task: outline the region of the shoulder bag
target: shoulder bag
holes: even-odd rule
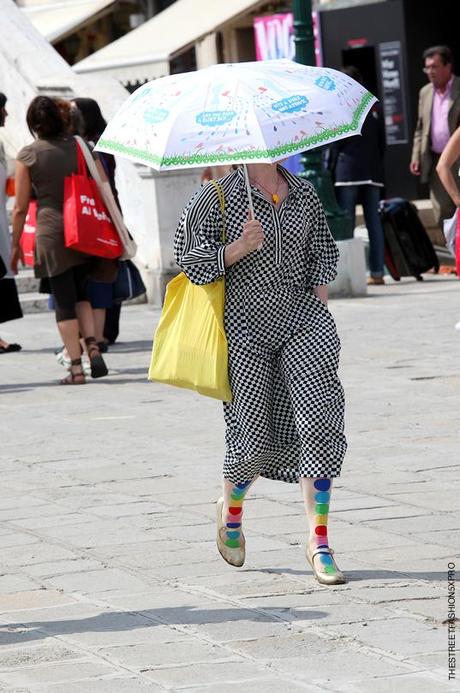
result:
[[[228,349],[224,326],[225,280],[223,276],[211,283],[202,285],[193,284],[183,272],[168,283],[162,313],[155,334],[148,378],[174,386],[194,390],[200,394],[228,402],[233,400],[228,376]],[[223,218],[222,243],[226,240],[225,223],[225,202],[222,187],[215,181],[211,181],[217,190]]]
[[[119,259],[123,260],[133,258],[136,254],[137,250],[137,246],[130,234],[124,222],[122,215],[114,197],[108,180],[102,180],[93,156],[86,143],[80,136],[74,136],[79,145],[84,156],[89,171],[96,184],[100,194],[106,206],[112,221],[117,231],[123,247],[122,255]]]
[[[101,195],[96,181],[88,175],[85,162],[84,151],[87,147],[77,140],[76,145],[78,167],[77,171],[64,179],[64,201],[63,205],[64,239],[66,247],[88,255],[110,259],[117,259],[122,255],[123,247],[120,238]]]

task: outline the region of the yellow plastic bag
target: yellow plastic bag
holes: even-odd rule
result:
[[[168,283],[161,317],[155,334],[148,379],[193,390],[203,395],[230,402],[232,397],[228,376],[228,349],[223,320],[225,296],[225,281],[223,276],[213,283],[202,285],[193,285],[183,272]],[[223,192],[218,188],[222,211],[224,211]]]

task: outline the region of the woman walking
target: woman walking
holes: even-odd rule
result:
[[[344,433],[344,393],[337,374],[340,346],[334,320],[327,307],[327,285],[336,275],[338,250],[327,226],[323,209],[315,190],[309,183],[291,174],[279,165],[255,164],[248,166],[254,205],[254,219],[249,219],[247,194],[244,171],[241,167],[218,181],[225,199],[225,214],[221,214],[218,194],[213,183],[208,183],[191,199],[182,216],[176,233],[175,252],[177,263],[194,284],[207,284],[225,275],[226,294],[224,319],[229,351],[229,378],[234,400],[224,403],[226,451],[223,472],[223,496],[217,503],[217,546],[223,558],[233,566],[242,566],[245,559],[245,539],[242,527],[243,505],[248,491],[258,476],[290,483],[300,482],[310,531],[305,553],[317,580],[323,584],[343,583],[347,580],[334,561],[327,534],[329,505],[333,478],[340,476],[346,445]],[[226,244],[220,240],[223,222],[226,230]]]
[[[452,171],[458,168],[460,161],[460,126],[454,132],[450,138],[439,159],[436,170],[440,180],[457,210],[460,208],[460,190]],[[457,275],[460,279],[460,221],[457,219],[455,250],[456,260],[456,269]],[[460,321],[455,324],[455,329],[460,330]]]
[[[100,349],[104,352],[108,350],[108,344],[114,342],[119,331],[119,324],[121,308],[121,303],[113,302],[114,284],[107,283],[90,280],[89,285],[89,294],[93,310],[95,325],[95,335]],[[78,116],[75,120],[80,122],[80,134],[88,142],[89,146],[93,149],[107,125],[97,102],[91,98],[76,98],[71,101],[71,106]],[[121,211],[115,180],[116,161],[113,155],[101,152],[97,156],[102,165],[110,185],[115,202]]]
[[[40,278],[48,277],[56,308],[56,319],[62,339],[71,359],[70,375],[60,382],[65,385],[77,385],[86,383],[81,360],[80,331],[85,340],[93,378],[105,376],[108,372],[95,338],[95,328],[87,287],[89,277],[96,273],[104,279],[113,281],[117,266],[111,261],[89,256],[66,247],[64,242],[63,215],[64,179],[77,171],[77,152],[75,139],[66,133],[66,126],[58,106],[52,98],[40,96],[32,100],[27,112],[27,122],[29,129],[36,139],[18,153],[16,167],[16,198],[13,216],[12,268],[15,272],[21,255],[20,241],[33,187],[38,204],[34,275]]]

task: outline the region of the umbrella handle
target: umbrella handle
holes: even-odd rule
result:
[[[249,206],[251,219],[255,219],[251,187],[250,184],[247,166],[246,164],[243,164],[245,177],[248,196],[249,202]]]
[[[251,219],[255,219],[255,215],[254,210],[252,194],[249,178],[248,172],[246,164],[243,164],[247,190],[248,195],[250,215]],[[257,251],[261,249],[263,244],[259,245],[261,246],[258,246]]]

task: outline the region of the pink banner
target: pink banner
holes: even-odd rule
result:
[[[291,12],[272,15],[257,17],[254,20],[255,41],[256,55],[257,60],[268,60],[286,58],[293,60],[295,59],[293,16]],[[320,31],[319,12],[312,12],[312,20],[315,46],[316,66],[322,66],[322,57]]]
[[[292,13],[285,13],[268,16],[256,17],[254,21],[256,56],[257,60],[268,60],[284,58],[294,59],[295,52],[293,38],[293,17]]]

